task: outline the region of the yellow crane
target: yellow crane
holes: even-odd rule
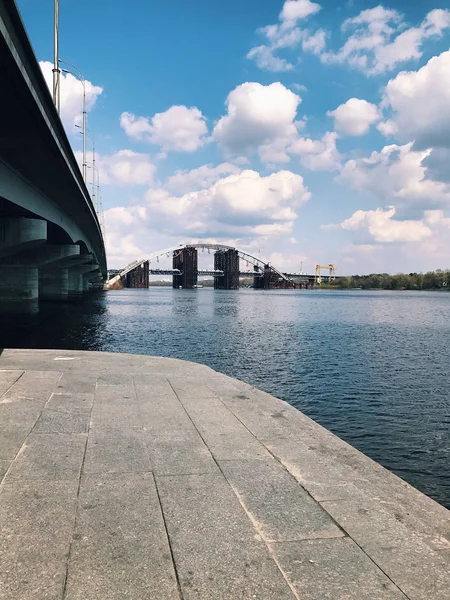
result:
[[[315,278],[314,283],[320,285],[321,281],[321,269],[325,269],[329,270],[329,281],[334,281],[335,277],[336,266],[332,264],[326,265],[319,265],[317,264],[315,268]]]

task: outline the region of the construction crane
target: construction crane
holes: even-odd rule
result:
[[[315,270],[315,276],[314,283],[317,284],[321,285],[321,269],[328,269],[329,271],[329,281],[333,281],[335,278],[336,265],[330,264],[328,265],[316,265]]]

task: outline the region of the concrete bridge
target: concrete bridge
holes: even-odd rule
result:
[[[118,286],[133,288],[144,288],[149,286],[149,275],[172,275],[174,288],[190,289],[197,286],[199,276],[213,276],[215,281],[214,286],[217,289],[237,289],[239,285],[239,279],[243,277],[253,278],[253,284],[255,288],[265,289],[280,288],[295,288],[294,280],[287,274],[281,272],[268,262],[245,251],[227,245],[219,244],[197,243],[198,244],[181,245],[158,251],[139,261],[132,262],[108,281],[107,287],[111,288]],[[214,269],[204,270],[198,270],[198,250],[214,252]],[[153,264],[158,263],[161,258],[172,258],[173,268],[169,269],[152,268]],[[241,271],[240,266],[241,259],[248,266],[254,267],[252,271]]]
[[[2,83],[0,109],[0,302],[9,301],[47,299],[63,300],[81,295],[85,291],[102,286],[107,273],[104,243],[98,218],[61,122],[33,51],[14,1],[0,0],[0,79]]]

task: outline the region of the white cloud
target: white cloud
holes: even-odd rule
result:
[[[264,45],[260,45],[251,49],[247,54],[247,58],[255,60],[258,67],[263,70],[267,70],[273,72],[278,72],[289,71],[293,69],[293,65],[285,59],[274,56],[272,48]]]
[[[212,240],[224,243],[231,240],[239,247],[266,247],[274,238],[285,242],[292,234],[293,222],[297,219],[299,208],[308,201],[311,196],[301,176],[288,171],[281,171],[262,178],[256,171],[247,170],[217,180],[211,185],[200,190],[176,196],[166,189],[149,188],[140,204],[127,207],[117,207],[106,212],[106,222],[108,234],[108,247],[114,257],[110,264],[122,265],[160,247],[165,247],[184,241]]]
[[[100,174],[100,183],[108,185],[129,186],[147,186],[152,185],[156,168],[148,155],[134,152],[130,150],[121,150],[109,156],[97,155],[97,164]],[[81,165],[82,157],[82,153],[77,151],[76,156]]]
[[[368,75],[376,75],[394,69],[399,63],[418,59],[423,55],[422,46],[427,39],[435,37],[442,37],[444,31],[450,27],[450,11],[439,9],[431,10],[418,27],[407,27],[402,15],[398,11],[386,9],[381,5],[374,8],[364,10],[356,17],[348,19],[342,24],[343,32],[350,31],[350,35],[339,51],[322,53],[321,58],[326,63],[345,63],[352,67],[363,71]]]
[[[309,138],[298,138],[289,148],[289,152],[299,155],[301,165],[308,169],[313,171],[336,170],[340,169],[341,158],[336,146],[336,140],[338,137],[335,132],[328,132],[319,140],[313,140]]]
[[[190,107],[182,106],[173,106],[164,112],[155,114],[152,118],[139,117],[127,112],[121,113],[120,124],[128,136],[135,139],[149,142],[160,146],[164,152],[169,151],[192,152],[205,144],[208,131],[205,118],[197,107]]]
[[[315,33],[309,36],[304,38],[302,42],[302,47],[305,52],[311,52],[317,56],[322,53],[325,48],[326,42],[326,32],[322,29],[318,29]]]
[[[251,154],[257,150],[264,156],[264,160],[275,160],[268,157],[273,154],[285,160],[286,156],[283,151],[287,144],[297,136],[297,124],[295,120],[298,105],[301,101],[300,97],[278,82],[265,86],[255,82],[247,82],[237,87],[229,94],[226,102],[227,106],[227,114],[218,121],[213,131],[213,136],[216,142],[229,154]]]
[[[309,0],[286,0],[280,14],[280,20],[283,22],[296,22],[301,19],[304,19],[313,14],[317,13],[321,9],[320,5]]]
[[[390,122],[395,129],[397,137],[402,141],[415,141],[415,147],[422,149],[434,147],[441,147],[450,148],[450,50],[428,60],[430,61],[417,71],[402,72],[388,82],[384,91],[383,108],[390,109],[392,113]]]
[[[408,220],[402,221],[393,219],[396,213],[395,207],[388,207],[387,209],[377,208],[379,209],[366,211],[360,210],[356,211],[352,216],[337,225],[324,226],[323,229],[340,229],[357,233],[361,241],[372,240],[379,243],[408,242],[419,242],[431,236],[432,232],[426,223],[420,220]]]
[[[167,189],[185,193],[190,191],[194,191],[208,187],[219,179],[224,175],[235,174],[240,173],[240,168],[235,165],[228,163],[223,163],[214,167],[211,165],[206,165],[190,170],[178,171],[168,179],[165,185]]]
[[[312,35],[298,26],[298,22],[303,20],[316,13],[321,9],[320,5],[309,0],[286,0],[279,16],[279,23],[266,26],[258,31],[266,38],[267,43],[253,48],[247,53],[247,58],[254,60],[259,68],[275,72],[288,71],[293,69],[293,65],[287,60],[276,55],[279,50],[295,48],[301,41],[304,49],[317,54],[321,52],[325,45],[325,32],[321,30]]]
[[[338,134],[353,136],[360,136],[365,134],[369,130],[370,126],[381,119],[381,114],[376,105],[370,103],[365,100],[356,98],[351,98],[346,102],[339,106],[333,111],[327,112],[327,115],[334,118],[335,128]]]
[[[402,146],[394,145],[386,146],[379,152],[373,152],[370,157],[348,160],[344,165],[338,179],[343,182],[358,190],[373,193],[385,203],[395,204],[397,206],[412,206],[426,208],[443,206],[448,205],[450,198],[450,191],[446,184],[426,178],[427,170],[423,163],[430,151],[413,151],[411,143]]]
[[[61,117],[67,129],[74,130],[74,125],[82,125],[83,95],[83,83],[76,77],[69,73],[61,73],[60,78],[60,89]],[[103,88],[93,85],[90,81],[86,80],[84,85],[86,90],[86,108],[87,112],[93,109],[98,97],[102,94]],[[53,93],[53,63],[46,61],[40,61],[39,63],[46,82],[51,93]]]
[[[388,119],[388,120],[381,122],[378,123],[377,128],[383,136],[390,136],[394,135],[398,132],[398,128],[395,122],[391,120]]]
[[[136,244],[136,231],[140,224],[148,218],[147,208],[143,206],[133,206],[129,207],[117,207],[106,210],[104,214],[106,235],[105,239],[109,265],[113,267],[122,267],[134,260],[139,259],[144,255],[144,251],[140,246]]]
[[[222,178],[209,187],[179,196],[174,196],[165,190],[148,190],[145,199],[152,218],[158,225],[158,230],[168,235],[181,234],[199,239],[204,238],[220,239],[233,237],[238,238],[253,239],[260,236],[271,236],[285,234],[291,234],[292,224],[297,217],[297,209],[310,199],[310,193],[304,185],[303,178],[288,171],[281,171],[262,178],[256,171],[247,170],[235,175]]]
[[[302,42],[302,48],[304,51],[308,51],[316,55],[320,55],[324,51],[326,44],[326,32],[322,29],[318,29],[315,33],[304,38]]]

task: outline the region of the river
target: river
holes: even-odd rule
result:
[[[219,291],[210,289],[180,290],[153,287],[147,290],[127,290],[102,293],[80,304],[42,304],[38,312],[27,315],[3,315],[0,319],[0,345],[4,347],[59,348],[124,352],[173,357],[206,363],[217,370],[250,383],[287,401],[327,428],[450,509],[450,293],[429,292],[303,291],[259,291],[250,289]]]

